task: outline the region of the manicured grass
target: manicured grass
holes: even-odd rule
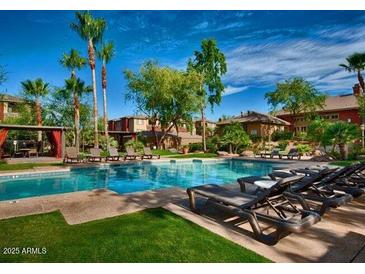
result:
[[[349,166],[356,163],[362,162],[363,161],[355,160],[341,160],[343,161],[338,161],[330,162],[331,165],[344,166]]]
[[[5,171],[22,170],[31,169],[35,167],[48,166],[62,166],[65,164],[61,163],[26,163],[12,164],[8,164],[4,162],[0,162],[0,171]]]
[[[190,154],[186,154],[174,155],[169,158],[213,158],[217,157],[217,154],[213,153],[188,153]]]
[[[155,155],[167,156],[170,155],[176,155],[177,153],[170,152],[169,150],[157,149],[156,150],[152,150],[152,153]]]
[[[1,234],[0,241],[0,262],[269,262],[269,260],[253,252],[231,242],[165,210],[158,208],[122,216],[71,226],[66,223],[59,211],[45,214],[9,219],[0,221]],[[46,248],[47,252],[43,255],[20,254],[16,255],[4,255],[4,248],[19,247],[21,252],[23,248]]]

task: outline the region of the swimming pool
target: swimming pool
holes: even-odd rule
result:
[[[235,182],[238,177],[253,175],[266,175],[271,172],[274,165],[273,163],[254,161],[230,160],[204,161],[196,160],[180,161],[145,163],[147,162],[128,164],[106,165],[97,167],[79,168],[72,168],[70,172],[55,174],[42,174],[35,176],[19,176],[18,178],[0,177],[0,201],[9,200],[14,200],[22,198],[46,195],[72,192],[104,188],[114,191],[120,194],[172,187],[179,187],[184,188],[209,183],[221,184]]]

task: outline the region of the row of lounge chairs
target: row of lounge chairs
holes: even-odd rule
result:
[[[196,195],[200,196],[207,200],[206,204],[247,220],[251,226],[255,238],[259,241],[269,245],[274,245],[283,237],[291,233],[299,233],[320,221],[322,216],[330,209],[339,207],[357,198],[365,193],[365,176],[363,172],[365,168],[365,164],[357,164],[349,167],[337,168],[322,167],[318,166],[292,170],[276,170],[267,176],[263,177],[250,176],[237,179],[241,191],[235,191],[213,184],[198,186],[187,189],[191,210],[198,213],[201,211],[197,208]],[[272,226],[275,230],[269,234],[265,234],[262,224]]]
[[[280,150],[277,148],[275,148],[268,152],[269,151],[263,151],[259,154],[261,158],[265,158],[270,157],[268,158],[273,158],[276,156],[280,159],[286,158],[289,160],[293,160],[295,157],[298,161],[299,160],[301,159],[301,155],[298,151],[297,148],[288,146],[285,150]]]
[[[159,159],[161,155],[154,155],[149,147],[145,147],[143,150],[143,154],[137,154],[133,148],[127,147],[125,156],[120,156],[118,150],[115,148],[110,148],[108,152],[109,156],[101,156],[102,150],[98,148],[90,148],[90,155],[87,155],[86,160],[90,162],[101,162],[104,158],[106,162],[107,161],[119,161],[121,157],[125,160],[137,160],[139,157],[141,160],[146,159],[151,159],[155,158]],[[76,147],[66,147],[65,151],[65,155],[64,162],[67,163],[79,163],[84,161],[77,152]]]

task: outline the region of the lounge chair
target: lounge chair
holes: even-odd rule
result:
[[[157,157],[155,158],[160,159],[160,155],[154,155],[149,147],[144,147],[144,152],[142,156],[142,159],[146,158],[147,159],[153,159],[153,157]]]
[[[271,179],[276,179],[288,177],[292,176],[294,172],[294,174],[305,174],[306,176],[301,180],[295,184],[291,185],[288,189],[291,193],[299,195],[305,199],[319,203],[319,207],[318,212],[321,215],[325,214],[330,208],[336,208],[346,204],[353,200],[353,196],[347,193],[342,192],[338,192],[328,185],[329,181],[326,184],[325,182],[330,175],[336,172],[336,168],[323,170],[319,172],[310,174],[304,172],[304,170],[302,169],[287,171],[276,171],[270,174]]]
[[[38,152],[36,148],[32,148],[28,151],[27,155],[28,153],[28,158],[30,158],[33,154],[33,156],[38,157]]]
[[[304,176],[292,176],[292,178],[286,178],[278,182],[274,182],[267,188],[259,191],[255,194],[242,193],[238,191],[231,191],[221,186],[210,184],[186,189],[189,197],[191,211],[198,212],[196,205],[196,194],[208,199],[207,205],[211,205],[217,208],[248,220],[252,228],[255,238],[259,241],[269,245],[274,245],[283,237],[291,233],[299,233],[316,223],[320,220],[320,215],[310,210],[304,199],[297,197],[292,198],[290,193],[279,192],[284,186],[300,180]],[[275,231],[269,234],[265,234],[259,223],[268,224],[275,228]],[[291,200],[296,199],[299,204],[301,209],[296,206]],[[270,195],[277,192],[277,195]],[[290,197],[291,201],[287,198]]]
[[[66,146],[65,151],[64,163],[75,163],[73,162],[79,163],[81,160],[77,152],[77,151],[76,147],[67,147]]]
[[[290,149],[283,151],[279,151],[279,158],[282,159],[283,157],[287,157],[287,159],[289,159],[293,160],[295,156],[299,161],[301,159],[301,155],[297,150],[296,148],[290,148]]]
[[[126,153],[128,153],[124,156],[124,160],[136,160],[137,158],[138,157],[142,157],[136,153],[134,149],[135,148],[130,147],[126,147]]]
[[[332,172],[328,172],[328,176],[324,177],[321,181],[314,184],[318,187],[326,188],[328,190],[335,191],[339,191],[350,194],[355,198],[359,197],[365,193],[365,189],[364,185],[359,182],[356,182],[356,177],[361,175],[361,173],[365,168],[365,164],[356,164],[354,165],[334,170]],[[313,169],[307,168],[308,169],[296,170],[295,172],[312,175],[317,173],[326,171],[326,168],[322,169],[312,168]]]
[[[109,151],[109,156],[106,157],[106,161],[110,160],[113,161],[119,161],[120,157],[117,149],[115,148],[110,148]]]
[[[269,152],[268,153],[265,149],[265,151],[261,151],[260,153],[260,157],[263,158],[267,158],[268,155],[270,159],[271,158],[274,158],[274,156],[278,156],[279,158],[279,149],[275,148],[273,149]]]
[[[88,156],[88,160],[91,162],[101,162],[103,158],[106,158],[102,156],[101,155],[101,149],[97,148],[91,148],[90,151],[90,155]]]

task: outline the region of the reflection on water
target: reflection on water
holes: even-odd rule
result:
[[[27,177],[15,179],[0,180],[0,200],[9,200],[35,196],[63,193],[95,189],[106,188],[121,194],[153,189],[172,187],[180,187],[184,188],[209,183],[221,184],[233,182],[239,177],[251,175],[266,175],[272,171],[273,164],[269,163],[231,160],[209,163],[195,162],[167,163],[149,164],[139,164],[117,165],[108,167],[96,168],[82,168],[74,169],[69,173],[64,173],[57,175],[43,175],[40,177]]]

